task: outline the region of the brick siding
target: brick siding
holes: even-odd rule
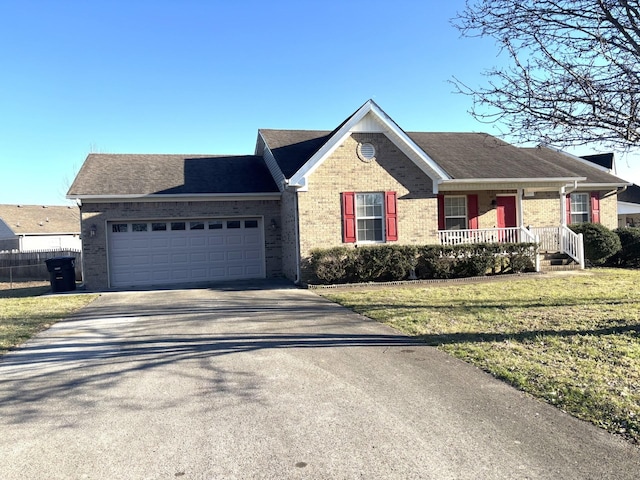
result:
[[[308,278],[308,271],[305,267],[312,249],[345,245],[342,241],[342,217],[340,192],[374,192],[397,191],[398,229],[398,241],[393,244],[424,244],[437,242],[437,199],[433,193],[431,180],[383,134],[354,133],[341,145],[309,176],[308,191],[298,193],[300,241],[300,251],[303,270],[303,281]],[[357,154],[358,142],[370,142],[376,147],[376,157],[374,161],[367,163],[360,160]]]

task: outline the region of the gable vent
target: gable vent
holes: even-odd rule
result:
[[[358,145],[358,156],[362,161],[369,162],[375,159],[376,151],[374,145],[370,143],[362,143]]]

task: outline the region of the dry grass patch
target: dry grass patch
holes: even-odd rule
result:
[[[514,385],[581,418],[640,443],[640,298],[637,287],[640,283],[640,271],[595,269],[568,276],[542,276],[472,284],[445,284],[385,289],[319,292],[324,296],[367,316],[392,326],[473,364]]]
[[[48,286],[33,286],[17,289],[0,291],[0,355],[22,343],[37,333],[47,328],[54,323],[67,317],[74,312],[83,307],[95,299],[97,295],[78,295],[40,296],[51,290]]]

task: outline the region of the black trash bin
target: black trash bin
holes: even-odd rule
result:
[[[52,292],[64,292],[76,290],[75,275],[75,257],[69,256],[62,256],[48,259],[45,262],[50,275],[50,280]]]

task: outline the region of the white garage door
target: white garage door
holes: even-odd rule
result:
[[[262,218],[233,218],[229,219],[214,219],[110,222],[107,226],[108,234],[110,277],[111,286],[132,286],[241,279],[264,278],[265,272],[263,230]]]

